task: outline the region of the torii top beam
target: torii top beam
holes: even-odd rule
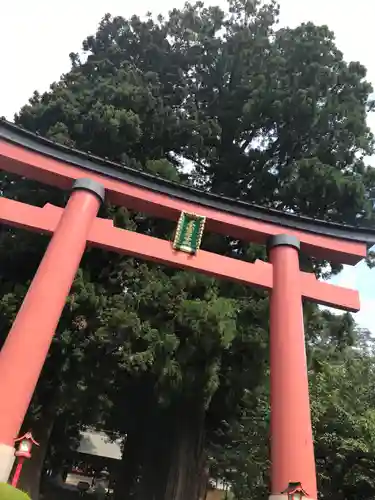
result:
[[[309,255],[345,264],[356,264],[366,256],[368,247],[375,243],[375,230],[312,219],[226,198],[168,181],[58,144],[27,131],[4,120],[0,120],[0,169],[64,189],[69,189],[75,180],[85,175],[103,184],[106,189],[108,200],[114,204],[119,205],[145,213],[177,221],[181,211],[197,213],[207,217],[206,227],[209,231],[216,232],[247,241],[265,244],[270,236],[286,232],[297,237],[301,243],[301,249]]]

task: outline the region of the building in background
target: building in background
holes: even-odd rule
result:
[[[74,452],[72,469],[68,474],[64,484],[75,487],[80,483],[87,483],[91,488],[95,488],[95,483],[103,485],[109,493],[111,492],[118,468],[120,465],[122,457],[122,449],[125,436],[115,436],[103,431],[87,430],[81,432],[81,440],[78,449]],[[219,482],[216,482],[207,492],[206,498],[201,500],[225,500],[228,496],[228,489]]]
[[[103,431],[87,430],[81,432],[81,439],[79,447],[74,453],[72,463],[72,469],[68,474],[65,483],[72,486],[76,486],[80,482],[87,482],[92,486],[100,478],[101,482],[106,476],[107,488],[113,483],[122,457],[122,445],[124,440],[124,436],[115,436]]]

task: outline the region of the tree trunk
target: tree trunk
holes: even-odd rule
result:
[[[130,499],[134,489],[139,472],[140,460],[140,449],[142,446],[141,434],[140,429],[136,429],[129,433],[128,433],[124,447],[121,463],[120,462],[116,476],[116,481],[114,495],[114,500],[126,500]]]
[[[198,410],[192,407],[185,407],[176,412],[173,417],[174,421],[170,428],[169,437],[171,446],[169,457],[169,470],[167,476],[166,485],[163,496],[159,500],[198,500],[202,491],[202,475],[205,469],[204,434],[204,411],[200,409]],[[159,460],[166,460],[163,456]]]
[[[39,444],[39,446],[33,446],[32,451],[32,458],[29,460],[25,460],[18,486],[19,488],[28,493],[32,500],[39,500],[39,495],[41,478],[45,459],[48,447],[49,441],[53,428],[56,416],[53,410],[49,409],[38,421],[34,423],[31,430],[35,439]]]
[[[205,466],[204,466],[201,473],[201,486],[199,495],[199,499],[202,500],[206,500],[208,492],[209,483],[210,475],[209,467]],[[204,462],[206,462],[207,456],[203,457]]]
[[[169,465],[170,438],[167,431],[169,421],[164,419],[164,415],[158,414],[153,416],[152,421],[150,418],[149,425],[145,429],[143,435],[140,463],[140,480],[137,485],[134,500],[157,500],[163,497]]]
[[[149,411],[143,415],[144,419],[139,418],[137,429],[127,436],[129,440],[125,448],[120,474],[121,480],[116,482],[115,493],[115,500],[201,500],[204,491],[207,483],[207,478],[205,473],[206,457],[204,450],[204,411],[195,409],[188,405],[177,409]]]

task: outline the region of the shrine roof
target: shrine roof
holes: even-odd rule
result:
[[[96,174],[173,198],[232,215],[280,226],[291,229],[344,240],[364,243],[369,247],[375,243],[375,229],[349,225],[315,219],[308,217],[261,206],[236,199],[232,199],[185,185],[163,179],[163,178],[130,168],[123,164],[113,162],[96,156],[89,153],[70,148],[31,132],[3,119],[0,119],[0,142],[3,141],[78,168],[84,172]]]

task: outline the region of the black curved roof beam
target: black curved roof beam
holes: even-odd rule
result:
[[[325,258],[348,264],[355,264],[366,255],[366,249],[375,243],[375,230],[313,219],[227,198],[169,181],[160,178],[62,145],[32,133],[5,120],[0,120],[0,168],[36,180],[65,189],[69,189],[75,179],[89,174],[105,184],[109,201],[133,209],[170,219],[177,220],[181,210],[194,211],[207,217],[207,229],[237,238],[264,244],[270,235],[286,232],[296,235],[301,241],[301,249],[318,258]]]

